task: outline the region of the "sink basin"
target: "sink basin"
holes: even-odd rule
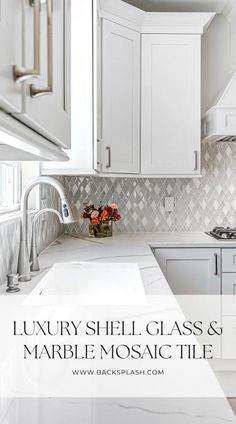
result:
[[[31,295],[62,295],[66,296],[75,295],[80,298],[80,303],[87,304],[105,304],[109,305],[116,304],[122,305],[135,304],[144,304],[146,298],[138,264],[134,263],[102,263],[80,262],[72,262],[70,263],[59,263],[54,265],[41,280],[32,292]]]

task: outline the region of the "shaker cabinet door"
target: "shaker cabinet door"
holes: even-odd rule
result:
[[[21,8],[22,2],[21,0],[0,0],[0,108],[4,109],[7,112],[20,112],[22,104],[21,89],[20,85],[15,82],[13,75],[13,66],[22,66],[22,50],[21,48],[22,32]]]
[[[200,171],[201,114],[200,108],[201,78],[201,35],[157,34],[143,34],[142,39],[142,99],[141,166],[141,174],[174,175],[198,175]]]
[[[103,20],[102,27],[102,172],[109,173],[139,173],[139,168],[140,123],[140,34],[132,30],[125,27],[109,21]]]
[[[220,295],[221,291],[220,249],[192,248],[171,248],[169,249],[155,249],[155,255],[162,270],[172,291],[176,295],[203,295],[207,294],[214,295]]]
[[[23,113],[15,116],[28,126],[54,143],[58,145],[66,148],[70,147],[70,72],[70,0],[47,0],[41,3],[40,12],[39,74],[39,78],[34,80],[32,84],[27,83],[23,89]],[[34,6],[29,5],[28,0],[24,6],[24,56],[24,67],[33,67],[35,51],[34,40]]]

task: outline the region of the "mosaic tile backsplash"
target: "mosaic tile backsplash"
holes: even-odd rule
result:
[[[236,144],[203,144],[202,151],[202,178],[188,179],[125,178],[77,177],[65,177],[65,183],[69,196],[80,212],[84,201],[102,202],[104,204],[111,202],[118,203],[123,220],[114,224],[114,232],[189,231],[205,231],[216,226],[236,226]],[[76,234],[86,234],[88,230],[88,222],[81,219],[78,223],[70,226],[70,232]],[[169,213],[164,211],[164,200],[165,196],[174,196],[176,200],[176,206],[174,212]]]
[[[205,231],[217,225],[236,226],[236,144],[205,144],[202,149],[202,178],[190,179],[126,178],[76,177],[64,177],[59,179],[65,184],[69,199],[76,205],[79,214],[81,212],[83,202],[90,201],[106,203],[113,202],[118,203],[123,219],[114,225],[114,232],[187,231]],[[4,283],[8,272],[16,272],[18,255],[20,231],[20,221],[18,219],[4,223],[0,223],[0,284]],[[39,251],[41,251],[60,235],[64,230],[54,215],[48,215],[46,220],[39,220],[38,229],[39,236],[38,241]],[[58,208],[58,197],[56,191],[52,188],[44,186],[42,196],[49,199],[49,207]],[[74,234],[88,234],[88,221],[79,220],[76,224],[69,226],[68,231]],[[176,200],[176,206],[174,212],[169,213],[164,211],[164,200],[165,196],[174,196]]]

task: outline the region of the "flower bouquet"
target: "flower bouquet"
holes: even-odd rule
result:
[[[85,203],[83,209],[81,216],[82,219],[89,219],[90,223],[89,228],[89,232],[90,236],[99,237],[112,237],[112,223],[120,220],[122,218],[118,212],[118,206],[114,203],[105,206],[101,205],[95,208],[94,204]]]

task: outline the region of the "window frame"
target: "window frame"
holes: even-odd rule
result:
[[[0,216],[2,216],[16,212],[20,210],[20,201],[22,190],[22,167],[21,162],[11,161],[1,161],[1,164],[7,163],[6,164],[13,162],[14,163],[14,167],[13,172],[14,172],[13,177],[13,195],[14,203],[10,206],[1,206],[0,204]]]

